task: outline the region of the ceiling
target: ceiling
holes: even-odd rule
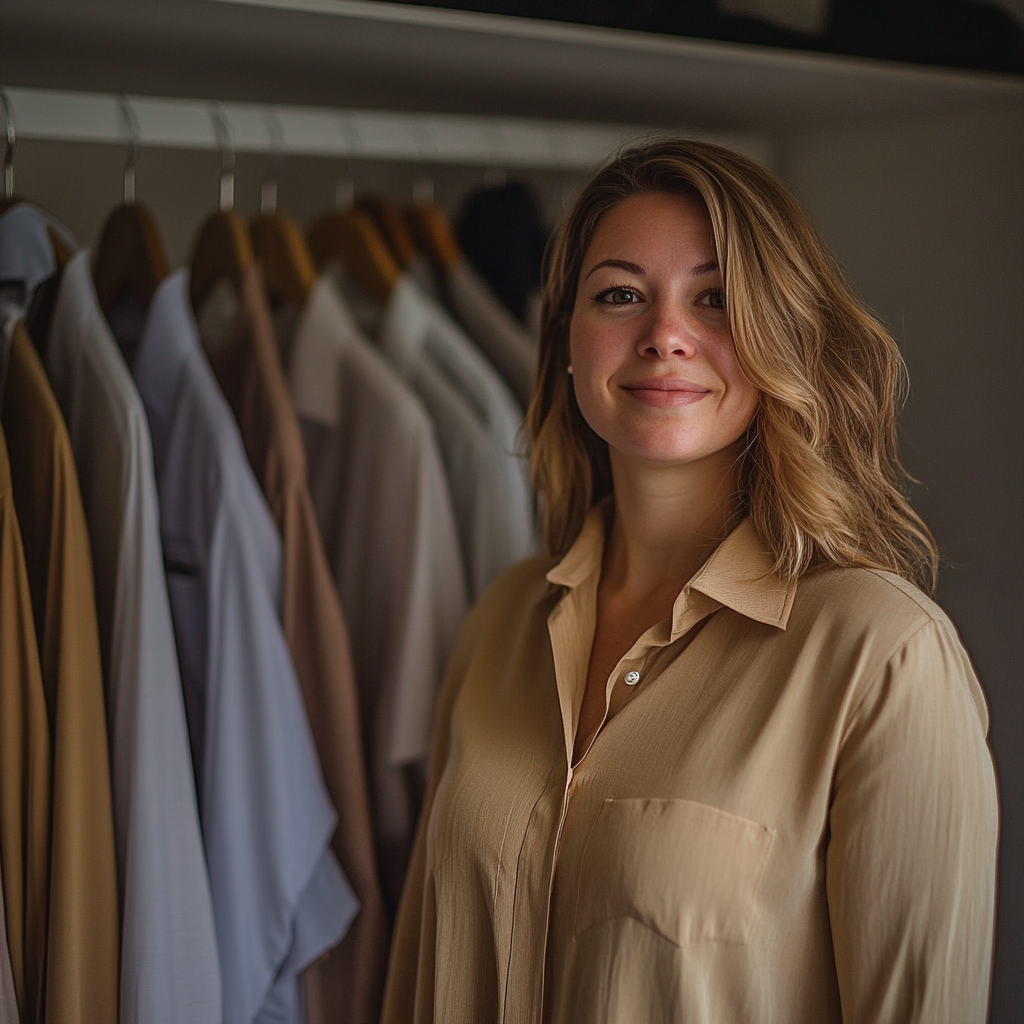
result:
[[[4,0],[0,10],[0,66],[4,84],[160,96],[611,121],[753,131],[781,131],[881,119],[908,118],[1023,102],[1024,84],[1018,77],[971,72],[938,71],[853,58],[841,58],[479,14],[352,0]]]

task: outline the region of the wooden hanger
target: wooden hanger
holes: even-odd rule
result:
[[[93,272],[95,285],[101,307],[108,315],[113,301],[119,293],[130,289],[147,308],[156,289],[168,274],[170,268],[161,236],[155,220],[147,207],[134,202],[120,205],[109,216],[103,228],[96,255]]]
[[[377,227],[382,237],[396,259],[400,268],[404,270],[409,268],[418,255],[417,247],[402,216],[399,206],[393,201],[381,196],[365,196],[356,201],[356,208],[368,214]]]
[[[222,279],[228,279],[240,296],[244,274],[254,261],[252,246],[247,226],[238,213],[233,210],[222,210],[212,214],[201,227],[192,255],[189,286],[190,299],[194,312],[199,315],[204,303],[214,286]]]
[[[415,203],[405,209],[405,220],[412,236],[420,251],[425,254],[432,268],[442,281],[450,270],[464,259],[446,216],[436,205],[425,203]]]
[[[302,306],[315,286],[316,271],[311,254],[297,227],[291,219],[279,213],[257,215],[250,223],[249,228],[253,251],[261,266],[265,286],[271,303],[282,302]]]
[[[312,224],[307,235],[310,251],[319,269],[334,260],[340,261],[356,281],[378,302],[386,302],[402,274],[400,267],[385,243],[372,219],[363,210],[333,210],[322,215]]]

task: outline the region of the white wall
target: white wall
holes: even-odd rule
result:
[[[920,484],[914,502],[936,534],[945,562],[937,598],[955,620],[974,660],[991,706],[990,738],[999,775],[1002,813],[999,913],[991,1022],[1001,1024],[1024,1021],[1024,527],[1024,110],[1020,106],[979,115],[796,135],[780,146],[781,171],[805,205],[854,286],[899,339],[910,371],[911,393],[902,420],[904,461]]]

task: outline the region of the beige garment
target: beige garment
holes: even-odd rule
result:
[[[464,572],[449,494],[432,424],[416,396],[359,331],[330,280],[321,277],[305,305],[290,341],[289,377],[303,433],[312,498],[352,638],[372,796],[372,809],[381,879],[388,907],[396,909],[412,845],[422,792],[421,773],[412,775],[410,766],[427,757],[436,696],[466,608]],[[383,988],[384,953],[380,979]]]
[[[41,1020],[44,994],[50,818],[50,741],[30,592],[12,486],[5,433],[0,427],[0,879],[3,889],[5,939],[11,971],[11,979],[23,1024]]]
[[[21,527],[40,656],[52,746],[52,846],[46,950],[45,1012],[37,1019],[62,1024],[87,1024],[118,1019],[119,916],[106,719],[89,539],[70,442],[62,416],[39,359],[25,330],[16,330],[13,340],[3,413],[4,428],[12,443],[10,455],[15,502]],[[32,1019],[23,1011],[23,1024]]]
[[[396,931],[383,1019],[387,1024],[470,1021],[633,1024],[638,1021],[809,1024],[981,1023],[987,1010],[993,931],[997,806],[984,697],[955,631],[942,611],[907,582],[883,572],[827,568],[789,585],[777,579],[749,519],[732,533],[678,596],[671,616],[642,635],[609,676],[608,694],[626,693],[574,770],[569,764],[592,644],[605,523],[598,509],[560,564],[541,556],[506,572],[471,611],[450,668],[440,708],[429,795]]]
[[[532,397],[537,367],[538,343],[512,315],[468,261],[464,259],[448,269],[446,280],[447,291],[456,314],[472,338],[510,387],[525,410]]]
[[[373,1020],[380,1001],[382,960],[388,939],[388,926],[377,876],[360,729],[359,709],[347,630],[321,541],[308,489],[302,437],[278,353],[270,313],[257,269],[252,266],[244,277],[240,315],[230,335],[209,353],[211,365],[237,418],[246,451],[282,537],[282,625],[303,695],[326,786],[340,820],[331,845],[361,907],[342,942],[306,972],[306,998],[310,1021],[352,1022]]]

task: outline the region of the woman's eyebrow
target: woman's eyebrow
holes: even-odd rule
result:
[[[598,263],[589,271],[584,280],[590,276],[597,270],[604,267],[612,267],[624,270],[630,273],[639,275],[644,273],[643,268],[637,264],[628,261],[613,259],[609,259]]]
[[[700,276],[709,272],[718,270],[718,265],[716,261],[712,261],[696,265],[690,272],[692,276]]]

